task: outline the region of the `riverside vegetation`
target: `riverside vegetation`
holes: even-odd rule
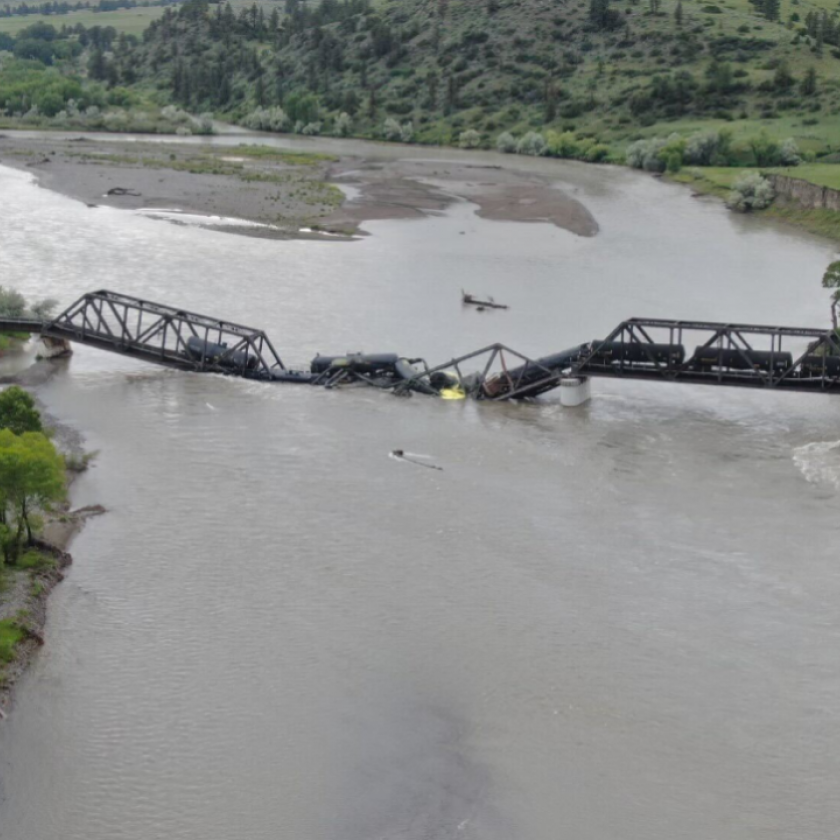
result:
[[[74,521],[65,504],[68,473],[86,469],[89,457],[81,455],[63,455],[56,447],[32,396],[20,386],[12,385],[0,392],[0,714],[11,684],[31,649],[40,643],[44,617],[44,599],[54,584],[61,579],[60,567],[70,559],[60,548],[44,541],[40,536],[50,523]],[[46,318],[56,303],[52,299],[28,306],[22,295],[13,290],[0,288],[0,316]],[[5,351],[24,337],[5,334],[2,347]]]
[[[66,491],[65,462],[48,435],[31,395],[17,386],[10,386],[0,394],[0,691],[6,687],[7,668],[18,656],[18,646],[31,639],[40,640],[40,629],[35,624],[27,603],[42,596],[58,578],[56,552],[50,551],[37,537],[54,506],[64,500]]]

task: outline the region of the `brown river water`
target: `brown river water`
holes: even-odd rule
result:
[[[47,644],[19,686],[14,712],[0,727],[0,839],[5,840],[750,840],[826,840],[840,823],[840,517],[840,399],[672,385],[595,381],[589,406],[565,410],[551,394],[534,406],[402,399],[368,390],[326,391],[164,371],[83,347],[40,394],[52,412],[80,430],[99,457],[74,490],[74,504],[105,503],[110,513],[89,523],[73,545],[75,565],[51,599]],[[84,291],[106,287],[265,328],[289,364],[303,366],[315,352],[394,351],[438,362],[498,340],[526,353],[545,354],[602,335],[623,318],[636,315],[809,325],[825,324],[828,306],[818,278],[835,251],[829,243],[726,212],[719,204],[628,171],[516,159],[572,191],[594,213],[602,232],[589,240],[552,227],[480,220],[467,202],[426,220],[368,223],[369,238],[352,243],[262,240],[176,225],[105,207],[94,211],[33,185],[26,174],[0,168],[0,276],[3,284],[69,302]],[[458,301],[461,287],[510,303],[508,312],[467,312]],[[431,457],[444,471],[422,469],[387,458],[393,448]]]

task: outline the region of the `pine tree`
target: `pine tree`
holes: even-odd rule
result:
[[[681,27],[683,23],[683,11],[682,0],[679,0],[674,13],[674,17],[675,23],[677,27]]]
[[[777,21],[780,16],[780,0],[763,0],[762,5],[763,12],[766,19],[772,21]]]
[[[817,88],[816,73],[814,67],[809,67],[800,85],[800,91],[803,96],[813,96],[816,92]]]

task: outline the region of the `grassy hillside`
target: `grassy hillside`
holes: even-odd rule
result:
[[[15,36],[38,20],[44,20],[58,27],[64,26],[75,27],[78,23],[87,28],[95,26],[112,27],[118,32],[136,35],[141,35],[151,21],[161,16],[164,10],[162,6],[141,7],[111,11],[97,12],[90,10],[75,11],[60,15],[51,15],[47,17],[27,15],[21,16],[0,17],[0,31]]]
[[[142,80],[191,110],[212,110],[242,121],[257,107],[282,106],[291,123],[311,124],[311,130],[332,131],[341,112],[349,114],[352,133],[381,137],[386,119],[412,123],[415,140],[450,143],[470,128],[488,145],[503,129],[519,134],[535,129],[578,132],[618,148],[630,138],[677,131],[688,133],[713,121],[745,136],[763,129],[780,137],[797,136],[817,153],[831,149],[840,137],[840,22],[829,0],[762,0],[763,10],[747,0],[711,3],[684,0],[384,0],[376,5],[362,0],[326,0],[320,5],[288,0],[289,16],[235,13],[194,0],[154,24],[130,59]]]

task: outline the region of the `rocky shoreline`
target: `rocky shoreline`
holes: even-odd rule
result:
[[[53,589],[64,579],[66,570],[74,561],[67,548],[89,518],[105,512],[99,505],[72,510],[69,499],[73,483],[80,470],[67,467],[68,500],[51,512],[46,518],[43,536],[35,541],[35,546],[42,554],[52,557],[53,563],[48,567],[37,569],[21,569],[7,570],[6,587],[0,593],[0,620],[15,619],[25,637],[15,645],[14,657],[0,668],[0,719],[5,718],[13,704],[15,686],[44,642],[49,597]],[[0,377],[0,386],[16,384],[29,389],[46,383],[59,369],[61,361],[39,360],[16,375]],[[83,459],[82,438],[78,432],[50,415],[40,406],[45,425],[52,429],[59,449],[80,463]]]

